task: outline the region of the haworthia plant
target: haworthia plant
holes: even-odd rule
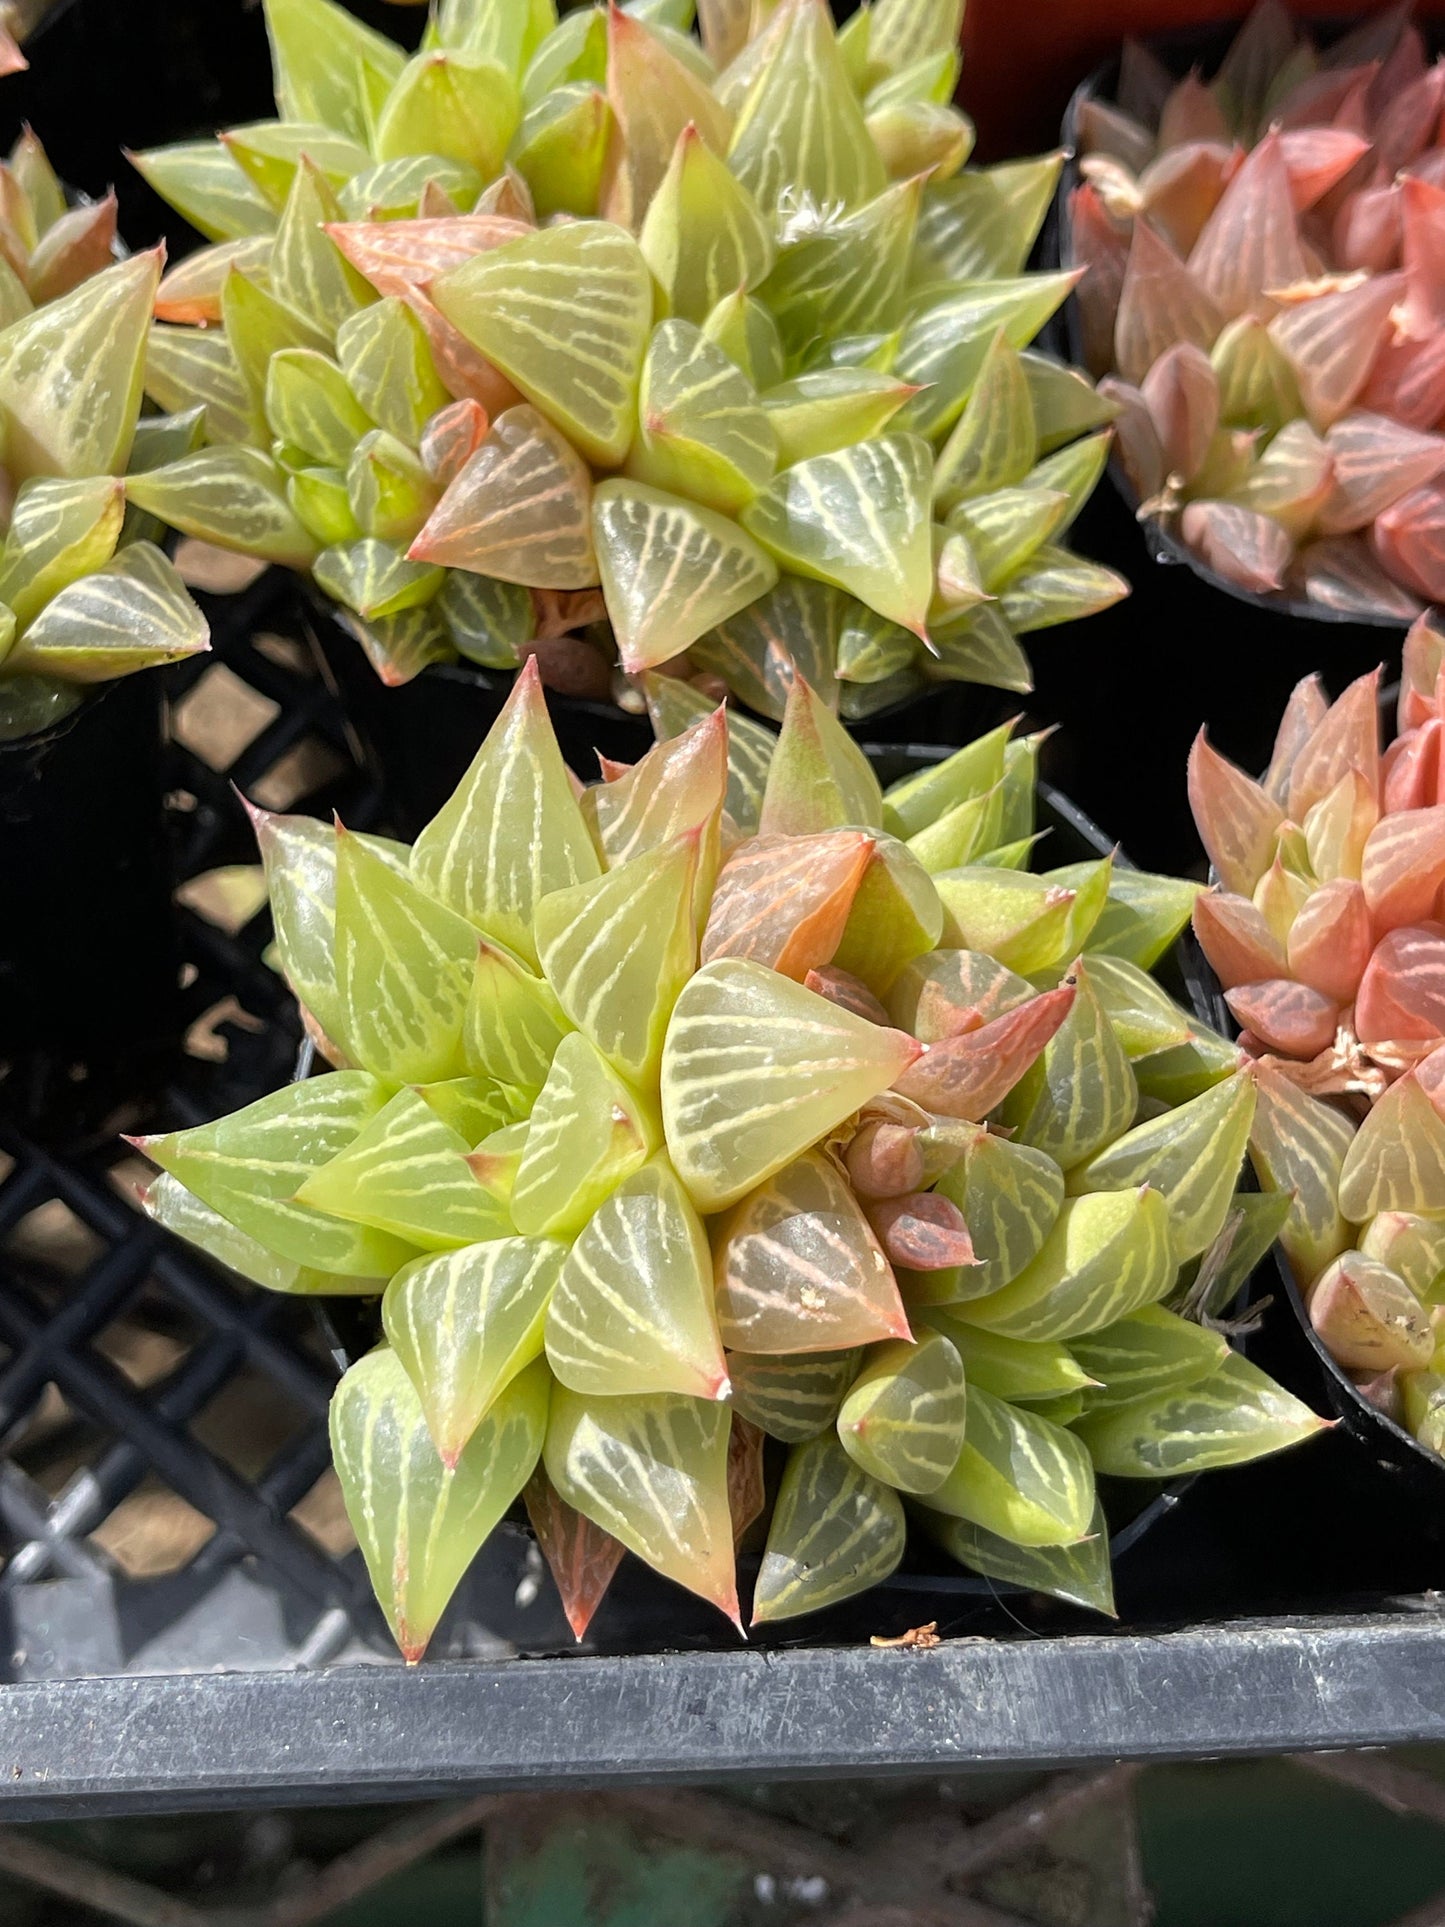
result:
[[[281,964],[334,1068],[215,1123],[142,1141],[163,1173],[147,1194],[157,1219],[272,1290],[381,1294],[380,1347],[348,1371],[335,1398],[336,1464],[368,1565],[403,1652],[416,1657],[481,1536],[522,1491],[575,1631],[583,1633],[625,1548],[738,1619],[734,1541],[764,1505],[762,1439],[782,1447],[751,1611],[762,1622],[817,1611],[887,1577],[904,1553],[910,1507],[947,1551],[982,1572],[1108,1609],[1108,1562],[1093,1472],[1144,1477],[1244,1460],[1311,1434],[1320,1422],[1189,1313],[1235,1288],[1226,1269],[1237,1239],[1245,1268],[1280,1221],[1234,1200],[1254,1091],[1229,1052],[1132,960],[1176,938],[1198,890],[1096,862],[1030,877],[1034,754],[1005,728],[885,792],[828,706],[796,680],[779,736],[657,697],[673,734],[578,799],[562,768],[535,665],[528,665],[459,790],[412,847],[259,815]],[[1400,1231],[1398,1262],[1427,1267],[1426,1241]],[[1167,1057],[1175,1095],[1146,1097]]]
[[[1061,157],[967,170],[973,130],[952,104],[962,0],[885,0],[837,32],[823,0],[702,10],[637,3],[557,14],[552,1],[484,0],[438,10],[413,60],[329,0],[267,0],[279,118],[135,157],[143,176],[210,241],[161,283],[145,376],[156,404],[195,413],[203,443],[134,481],[131,502],[205,539],[311,573],[389,684],[456,655],[503,674],[533,650],[558,688],[640,704],[634,679],[662,666],[780,718],[791,662],[845,718],[862,717],[939,679],[1030,688],[1020,636],[1107,607],[1127,585],[1060,546],[1106,461],[1112,410],[1082,375],[1028,348],[1070,289],[1072,276],[1024,272]]]
[[[116,197],[70,206],[38,140],[27,130],[0,169],[0,465],[0,740],[27,735],[63,720],[95,685],[206,650],[209,626],[154,540],[162,531],[152,519],[127,508],[125,476],[185,456],[197,443],[201,425],[194,415],[141,419],[144,365],[151,313],[163,266],[159,252],[116,261]]]

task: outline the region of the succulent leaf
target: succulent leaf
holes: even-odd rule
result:
[[[876,1584],[896,1569],[904,1549],[907,1525],[897,1492],[861,1468],[830,1433],[792,1447],[783,1475],[754,1596],[753,1624],[766,1623],[821,1609]]]

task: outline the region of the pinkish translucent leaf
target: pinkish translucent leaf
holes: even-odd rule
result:
[[[1361,878],[1375,928],[1382,931],[1406,924],[1424,923],[1432,917],[1441,886],[1445,881],[1445,805],[1398,813],[1382,818],[1366,844]]]
[[[805,987],[856,1015],[885,1026],[891,1023],[888,1013],[868,985],[852,973],[832,965],[809,969],[804,980]]]
[[[1393,616],[1407,621],[1419,613],[1419,601],[1388,576],[1364,540],[1359,536],[1325,538],[1311,543],[1298,554],[1291,574],[1309,599],[1323,607],[1353,614]]]
[[[1406,176],[1401,184],[1403,239],[1403,257],[1406,286],[1404,305],[1405,331],[1414,338],[1429,339],[1445,322],[1445,189],[1433,186],[1416,176]]]
[[[1335,186],[1370,148],[1370,142],[1354,132],[1323,126],[1312,126],[1281,133],[1279,138],[1293,204],[1297,212],[1304,212]]]
[[[427,422],[419,447],[421,460],[429,476],[444,487],[456,477],[486,436],[490,424],[487,412],[478,401],[467,397],[444,407]]]
[[[1192,917],[1194,932],[1222,986],[1229,988],[1286,974],[1285,951],[1260,912],[1247,897],[1212,890],[1197,898]]]
[[[1076,121],[1080,151],[1085,155],[1106,154],[1119,161],[1133,174],[1138,174],[1148,162],[1154,150],[1154,137],[1150,130],[1113,104],[1094,97],[1080,103]]]
[[[852,906],[876,844],[864,831],[840,830],[805,836],[759,836],[746,841],[730,856],[719,875],[700,949],[703,965],[723,957],[746,958],[802,982],[811,970],[829,963],[842,938]]]
[[[1293,977],[1343,1006],[1352,1000],[1371,953],[1372,936],[1368,909],[1362,886],[1355,880],[1341,877],[1324,884],[1312,894],[1292,924],[1287,941],[1288,966]]]
[[[1270,794],[1283,805],[1287,800],[1289,779],[1295,760],[1329,711],[1329,702],[1319,676],[1308,676],[1294,686],[1281,718],[1264,784]]]
[[[1365,527],[1401,495],[1433,478],[1445,465],[1445,437],[1424,434],[1377,414],[1356,410],[1332,425],[1325,440],[1334,461],[1334,488],[1318,519],[1321,532],[1328,534],[1341,533]]]
[[[1158,496],[1164,486],[1165,472],[1163,449],[1147,403],[1137,387],[1110,377],[1099,382],[1099,393],[1118,410],[1113,425],[1117,451],[1130,485],[1139,501],[1146,502]]]
[[[1381,939],[1363,972],[1355,1002],[1355,1030],[1365,1044],[1435,1039],[1445,1035],[1445,932],[1438,924],[1422,926],[1410,925],[1391,930]]]
[[[1238,505],[1216,500],[1189,503],[1180,521],[1183,540],[1218,576],[1249,593],[1267,593],[1279,590],[1293,553],[1293,543],[1284,529],[1271,518]]]
[[[895,1082],[893,1089],[936,1114],[980,1122],[1018,1083],[1068,1016],[1076,997],[1072,980],[1008,1011],[981,1027],[956,1034],[928,1046],[925,1054]]]
[[[1358,398],[1358,406],[1417,430],[1432,429],[1445,415],[1445,330],[1419,342],[1403,336],[1388,337],[1379,350],[1368,379]]]
[[[1373,142],[1381,171],[1386,178],[1392,178],[1411,163],[1438,138],[1436,130],[1445,93],[1445,68],[1437,64],[1400,89],[1384,109],[1373,130]]]
[[[1207,140],[1228,142],[1231,136],[1218,100],[1212,89],[1202,82],[1197,72],[1191,72],[1175,86],[1161,110],[1158,141],[1161,151],[1191,141]]]
[[[1428,601],[1445,600],[1445,490],[1435,482],[1407,493],[1378,516],[1371,532],[1376,555],[1388,573]]]
[[[1167,474],[1186,483],[1196,475],[1206,456],[1219,421],[1220,397],[1218,377],[1204,349],[1189,342],[1179,342],[1161,355],[1143,377],[1142,392],[1158,434]]]
[[[1432,717],[1417,728],[1398,738],[1386,751],[1382,766],[1382,793],[1385,812],[1389,813],[1432,806],[1441,800],[1441,750],[1445,727],[1438,717]]]
[[[1307,412],[1315,427],[1322,433],[1346,412],[1365,383],[1372,362],[1388,329],[1391,310],[1404,288],[1399,275],[1385,275],[1345,291],[1324,294],[1283,309],[1270,323],[1270,333],[1292,364]]]
[[[1142,211],[1181,257],[1186,259],[1243,159],[1240,150],[1218,141],[1192,141],[1162,152],[1141,174],[1136,187]]]
[[[730,1210],[713,1229],[718,1317],[726,1345],[747,1352],[795,1353],[836,1350],[911,1333],[890,1265],[840,1169],[826,1153],[814,1150],[796,1160]]]
[[[1238,986],[1226,992],[1226,1001],[1237,1020],[1269,1049],[1283,1056],[1310,1059],[1330,1046],[1338,1029],[1339,1006],[1332,1000],[1304,984],[1278,979],[1266,982]]]
[[[1136,220],[1117,312],[1114,340],[1114,363],[1127,382],[1141,383],[1157,358],[1177,342],[1189,342],[1207,351],[1220,331],[1224,316],[1203,285],[1145,219]]]
[[[874,1202],[867,1207],[869,1219],[892,1264],[914,1271],[936,1271],[978,1263],[965,1219],[956,1202],[936,1192],[917,1192]]]
[[[539,1465],[522,1493],[531,1526],[560,1594],[565,1615],[576,1639],[581,1641],[626,1552],[622,1544],[563,1500]]]
[[[1099,376],[1112,366],[1115,324],[1129,250],[1127,239],[1111,221],[1096,188],[1085,181],[1070,196],[1071,252],[1073,262],[1086,270],[1075,292],[1082,335],[1083,359],[1092,373]]]
[[[1372,794],[1378,787],[1379,747],[1378,689],[1379,669],[1356,679],[1329,708],[1295,755],[1290,770],[1287,807],[1290,820],[1302,824],[1308,811],[1352,770],[1364,776]]]
[[[887,1118],[875,1118],[865,1122],[851,1140],[844,1158],[854,1190],[865,1199],[897,1197],[920,1188],[925,1176],[924,1158],[919,1142],[920,1125],[897,1122]]]
[[[1338,113],[1362,82],[1368,87],[1378,69],[1373,63],[1337,68],[1326,68],[1303,78],[1273,110],[1273,118],[1283,131],[1330,126]]]
[[[1146,44],[1127,35],[1122,44],[1117,95],[1120,106],[1135,119],[1151,129],[1157,129],[1161,115],[1175,84],[1169,69]]]
[[[1343,271],[1360,270],[1380,274],[1398,266],[1403,240],[1402,201],[1398,183],[1392,182],[1380,187],[1369,188],[1347,197],[1336,213],[1331,232],[1333,255],[1337,266]]]
[[[1226,891],[1248,897],[1274,858],[1277,835],[1285,814],[1264,788],[1212,748],[1202,729],[1195,739],[1188,758],[1188,795],[1197,830],[1213,867]]]
[[[1420,616],[1413,624],[1405,639],[1402,654],[1402,672],[1397,717],[1397,728],[1403,733],[1441,713],[1438,699],[1440,678],[1445,666],[1445,632],[1439,627],[1436,612],[1430,611]]]
[[[1226,319],[1247,312],[1270,313],[1269,293],[1306,278],[1306,265],[1280,135],[1271,132],[1255,147],[1227,187],[1188,260],[1191,273]]]

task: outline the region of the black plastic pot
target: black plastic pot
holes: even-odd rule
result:
[[[65,1136],[96,1122],[117,1098],[142,1095],[177,1027],[179,955],[171,902],[170,854],[163,811],[163,690],[160,676],[148,673],[105,686],[52,729],[0,744],[0,1061],[8,1066],[0,1103],[37,1133]]]
[[[1036,691],[1030,707],[1050,721],[1068,721],[1072,729],[1064,781],[1086,808],[1127,828],[1136,858],[1155,867],[1180,869],[1193,864],[1198,856],[1185,795],[1184,768],[1189,744],[1203,723],[1217,746],[1246,769],[1266,766],[1278,717],[1295,683],[1320,672],[1333,690],[1382,663],[1397,669],[1406,625],[1396,619],[1351,617],[1286,596],[1246,595],[1207,569],[1167,529],[1137,520],[1135,498],[1117,460],[1110,465],[1111,486],[1098,489],[1070,536],[1075,548],[1125,574],[1134,589],[1129,600],[1089,620],[1085,647],[1040,649],[1035,657]],[[1075,160],[1078,110],[1086,100],[1112,98],[1118,75],[1118,59],[1101,66],[1076,91],[1065,119],[1061,142],[1069,152],[1045,239],[1045,264],[1055,266],[1071,261],[1069,197],[1081,179]],[[1170,36],[1151,45],[1178,72],[1217,66],[1235,30],[1232,26]],[[1072,300],[1052,330],[1052,348],[1076,363],[1084,359],[1076,309]]]
[[[1364,1452],[1413,1492],[1438,1507],[1445,1494],[1445,1459],[1421,1445],[1409,1432],[1367,1399],[1325,1346],[1310,1321],[1303,1294],[1282,1249],[1276,1246],[1271,1257],[1277,1288],[1289,1306],[1303,1341],[1303,1352],[1313,1363],[1311,1381],[1294,1387],[1311,1402],[1322,1402],[1339,1421],[1341,1429]],[[1189,1003],[1199,1017],[1227,1036],[1238,1029],[1215,974],[1191,933],[1179,945]]]

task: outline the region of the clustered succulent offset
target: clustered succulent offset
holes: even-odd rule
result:
[[[1433,1449],[1445,1453],[1445,1360],[1436,1357],[1434,1308],[1445,1303],[1445,849],[1440,753],[1445,724],[1445,633],[1422,617],[1405,639],[1396,740],[1380,755],[1377,675],[1362,677],[1331,706],[1313,677],[1293,692],[1266,779],[1258,784],[1198,741],[1190,762],[1190,799],[1220,887],[1195,903],[1194,927],[1257,1062],[1258,1103],[1252,1152],[1262,1184],[1293,1197],[1280,1239],[1306,1297],[1311,1324],[1336,1358],[1389,1411]]]
[[[158,253],[115,262],[115,198],[69,207],[39,141],[27,131],[0,170],[0,635],[0,740],[27,735],[60,720],[80,703],[86,686],[201,651],[208,647],[208,626],[151,536],[160,532],[138,512],[127,514],[125,472],[168,460],[188,443],[185,423],[140,419],[143,367],[151,307],[161,272]]]
[[[1420,36],[1394,8],[1319,50],[1275,0],[1261,0],[1210,85],[1194,73],[1178,83],[1141,47],[1127,49],[1117,106],[1091,101],[1079,118],[1085,181],[1072,198],[1073,257],[1088,268],[1078,293],[1087,360],[1117,404],[1120,457],[1142,507],[1216,573],[1247,592],[1287,592],[1332,609],[1409,618],[1445,594],[1445,277],[1444,63],[1428,65]]]
[[[1035,744],[1003,728],[884,791],[827,706],[796,677],[779,738],[668,678],[647,678],[661,740],[637,765],[577,794],[552,735],[535,666],[528,665],[457,793],[411,848],[300,818],[257,815],[282,963],[331,1070],[207,1126],[142,1141],[162,1170],[147,1199],[157,1218],[262,1284],[288,1292],[380,1295],[384,1342],[345,1373],[331,1408],[335,1463],[374,1585],[405,1656],[419,1657],[472,1555],[521,1493],[580,1637],[625,1548],[738,1619],[734,1540],[764,1510],[763,1438],[787,1447],[752,1605],[757,1621],[826,1606],[888,1576],[904,1552],[906,1513],[966,1565],[1109,1610],[1109,1555],[1094,1473],[1148,1479],[1244,1460],[1310,1435],[1320,1421],[1231,1349],[1212,1319],[1273,1238],[1285,1201],[1235,1194],[1256,1096],[1236,1051],[1189,1019],[1148,973],[1186,921],[1197,887],[1096,859],[1033,875]]]
[[[1071,274],[1021,272],[1056,181],[1060,156],[961,172],[973,135],[952,105],[962,0],[881,0],[836,31],[825,0],[704,0],[697,41],[691,0],[556,13],[549,0],[443,0],[414,59],[326,0],[267,0],[280,119],[136,157],[148,181],[214,242],[166,276],[148,361],[148,392],[165,409],[201,409],[206,446],[138,483],[132,498],[193,535],[311,572],[389,682],[456,655],[505,672],[538,644],[544,676],[575,694],[605,695],[652,666],[718,678],[760,712],[782,715],[788,657],[845,715],[862,716],[940,677],[1029,688],[1019,635],[1107,607],[1127,585],[1061,544],[1106,461],[1110,409],[1079,373],[1024,349],[1073,285]]]

